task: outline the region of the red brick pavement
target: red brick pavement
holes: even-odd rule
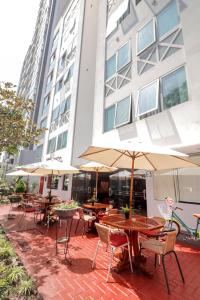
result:
[[[104,248],[101,249],[97,258],[96,267],[93,271],[91,268],[92,260],[97,242],[97,236],[89,234],[82,238],[80,234],[72,237],[69,244],[69,249],[72,262],[71,266],[64,263],[64,258],[63,254],[55,255],[55,225],[47,231],[44,227],[33,224],[33,214],[29,213],[20,222],[20,218],[21,213],[17,212],[17,218],[13,220],[7,220],[8,207],[4,206],[0,208],[0,222],[6,230],[8,237],[11,240],[29,273],[37,280],[39,292],[45,300],[92,299],[96,300],[98,299],[105,300],[109,299],[118,300],[126,299],[135,300],[141,299],[142,300],[200,300],[200,258],[199,249],[177,244],[176,249],[184,274],[186,283],[183,285],[178,272],[177,266],[173,257],[169,256],[167,260],[167,267],[171,291],[171,296],[167,294],[162,267],[158,267],[154,270],[154,256],[148,253],[147,268],[153,271],[153,277],[147,277],[136,272],[132,273],[128,270],[118,274],[114,272],[110,275],[109,283],[105,282],[107,272],[108,260],[108,254]],[[61,231],[64,226],[62,223]]]

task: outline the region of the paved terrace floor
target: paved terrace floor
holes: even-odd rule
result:
[[[46,300],[91,299],[100,300],[115,299],[120,300],[124,299],[137,300],[181,300],[200,300],[200,252],[198,247],[187,246],[177,242],[176,249],[184,274],[186,283],[183,285],[173,256],[169,256],[167,260],[167,267],[171,291],[171,295],[167,294],[162,267],[158,267],[154,270],[154,256],[148,253],[146,265],[149,270],[153,271],[153,277],[147,277],[136,272],[132,273],[128,270],[118,274],[114,272],[110,275],[109,283],[105,282],[107,272],[108,260],[108,254],[104,248],[101,249],[97,258],[96,269],[92,271],[91,266],[95,248],[98,240],[97,236],[90,234],[82,238],[80,231],[76,236],[72,236],[69,247],[72,264],[71,266],[65,264],[63,254],[55,255],[55,226],[52,226],[47,232],[46,228],[34,224],[33,219],[33,213],[27,213],[26,218],[20,221],[21,213],[16,211],[17,217],[13,220],[7,220],[8,206],[0,206],[0,222],[6,230],[8,236],[28,271],[30,275],[36,279],[41,296]]]

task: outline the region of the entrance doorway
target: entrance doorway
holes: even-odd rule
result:
[[[129,205],[130,181],[130,170],[118,170],[117,172],[109,173],[99,173],[98,180],[98,187],[97,196],[98,202],[107,203],[111,203],[114,207],[119,209],[127,204]],[[96,181],[95,183],[96,176],[94,172],[81,172],[73,175],[72,190],[72,197],[77,200],[81,203],[87,202],[95,193]],[[134,187],[133,208],[139,212],[145,215],[147,210],[146,195],[146,181],[143,176],[139,175],[134,178]]]

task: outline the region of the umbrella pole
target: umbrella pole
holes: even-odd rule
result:
[[[26,192],[29,192],[29,174],[27,177],[27,183]]]
[[[97,199],[97,195],[98,181],[98,171],[96,171],[96,201]]]
[[[130,186],[130,202],[129,200],[130,204],[130,211],[129,216],[131,220],[132,217],[132,213],[133,203],[134,187],[134,183],[133,185],[134,181],[134,157],[132,157],[132,166],[131,171]]]
[[[53,171],[52,169],[51,176],[50,184],[49,197],[49,202],[51,202],[51,193],[52,179],[53,175]]]

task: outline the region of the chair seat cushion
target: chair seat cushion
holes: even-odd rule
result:
[[[121,232],[113,232],[111,233],[110,234],[110,244],[115,247],[118,247],[122,245],[127,243],[128,242],[127,239],[126,235]]]

